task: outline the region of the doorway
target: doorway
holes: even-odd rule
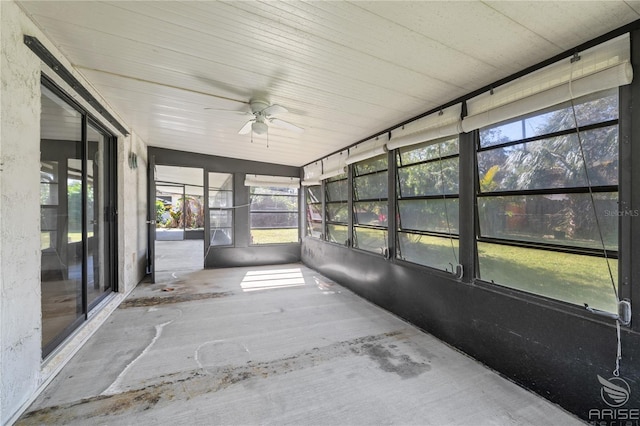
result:
[[[188,272],[204,269],[205,202],[204,197],[204,170],[199,168],[163,165],[155,165],[154,176],[155,198],[155,235],[154,248],[155,282],[174,281]]]

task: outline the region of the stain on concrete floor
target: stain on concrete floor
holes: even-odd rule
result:
[[[332,360],[354,356],[365,355],[377,363],[381,370],[398,375],[404,379],[414,377],[428,371],[430,367],[427,359],[415,361],[401,351],[399,342],[408,338],[401,330],[343,341],[297,353],[285,358],[262,362],[246,361],[240,365],[201,365],[199,369],[159,377],[162,381],[156,384],[111,395],[99,395],[71,403],[39,409],[27,413],[20,418],[16,425],[57,424],[74,422],[121,414],[132,414],[148,410],[160,404],[167,404],[175,400],[184,400],[208,393],[216,392],[231,386],[253,380],[260,380],[317,366]]]
[[[383,371],[396,374],[404,379],[415,377],[431,369],[430,365],[425,362],[417,362],[407,355],[402,353],[398,354],[398,349],[396,345],[390,345],[386,347],[380,344],[366,344],[361,347],[363,353],[367,355],[372,360],[376,362]]]
[[[121,304],[119,308],[122,309],[137,307],[146,307],[170,304],[186,302],[197,300],[202,300],[220,298],[233,295],[235,293],[227,291],[229,292],[192,293],[175,293],[177,294],[169,293],[165,296],[161,296],[143,297],[128,299]]]

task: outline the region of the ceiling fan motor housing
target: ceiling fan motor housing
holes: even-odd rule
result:
[[[269,125],[290,130],[299,133],[304,131],[302,128],[273,116],[288,112],[288,110],[280,105],[276,104],[271,104],[263,99],[255,99],[250,101],[251,114],[253,118],[246,122],[244,126],[240,129],[239,134],[246,134],[250,132],[260,135],[267,133]]]
[[[258,114],[269,106],[269,103],[263,100],[251,100],[250,103],[250,107],[253,114]]]

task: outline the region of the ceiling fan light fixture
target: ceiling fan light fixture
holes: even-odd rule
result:
[[[266,134],[268,130],[268,127],[266,123],[258,121],[257,121],[252,124],[252,132],[259,135]]]

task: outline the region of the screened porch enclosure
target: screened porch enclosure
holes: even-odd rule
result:
[[[640,1],[463,2],[409,1],[89,2],[0,1],[2,54],[0,252],[0,424],[126,422],[151,423],[434,424],[593,424],[611,426],[640,421],[640,269],[640,79]]]

